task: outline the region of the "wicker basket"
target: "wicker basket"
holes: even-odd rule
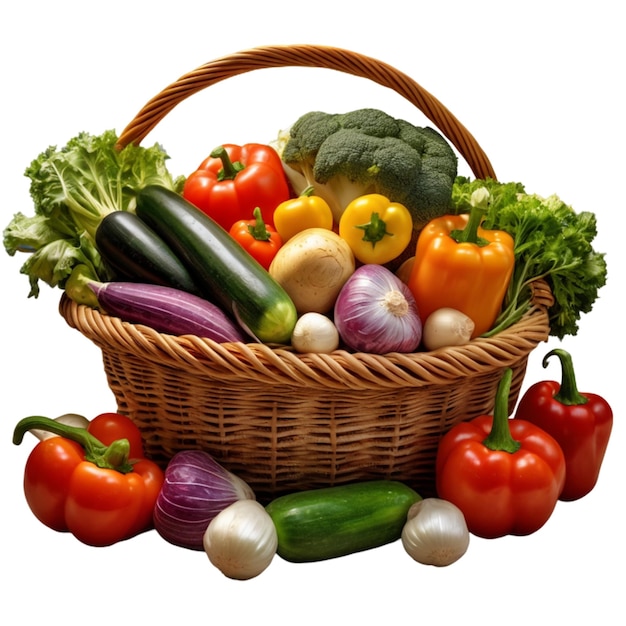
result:
[[[496,388],[505,366],[514,370],[510,408],[515,404],[524,378],[529,353],[549,335],[547,308],[552,304],[552,294],[544,282],[534,284],[534,305],[516,325],[490,339],[477,339],[464,346],[425,353],[376,355],[338,351],[330,355],[298,354],[287,348],[274,348],[259,344],[221,344],[194,336],[177,337],[160,334],[145,326],[128,324],[62,297],[59,309],[66,321],[101,348],[107,379],[117,401],[119,411],[130,416],[142,430],[148,455],[164,463],[181,449],[202,448],[217,458],[223,465],[250,483],[261,500],[288,491],[377,478],[401,479],[425,494],[433,494],[434,460],[440,436],[456,423],[492,410]],[[286,66],[320,67],[359,76],[395,90],[422,111],[459,151],[477,178],[496,177],[484,152],[458,120],[437,100],[407,76],[380,61],[342,49],[303,45],[256,48],[212,61],[180,78],[147,103],[120,136],[120,146],[140,142],[170,110],[190,95],[221,80],[256,69]]]

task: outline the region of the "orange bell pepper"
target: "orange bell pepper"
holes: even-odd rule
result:
[[[514,239],[504,231],[482,229],[480,224],[486,212],[489,195],[485,188],[473,193],[473,206],[469,214],[443,216],[430,221],[420,233],[416,247],[416,253],[408,284],[415,298],[420,316],[425,321],[430,314],[439,308],[450,307],[462,312],[473,320],[475,327],[472,338],[487,332],[493,325],[500,311],[514,268]]]

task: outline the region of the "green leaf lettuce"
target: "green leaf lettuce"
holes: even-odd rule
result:
[[[38,297],[40,281],[63,288],[75,265],[86,266],[93,277],[106,281],[109,277],[95,245],[95,234],[102,219],[112,212],[119,210],[134,211],[136,191],[150,184],[159,184],[179,192],[183,182],[182,176],[174,180],[166,166],[168,156],[159,144],[146,148],[132,144],[120,149],[117,145],[118,137],[114,131],[108,130],[98,136],[83,132],[70,139],[63,148],[49,147],[30,163],[25,172],[30,181],[30,193],[34,206],[34,216],[16,213],[3,232],[4,248],[11,257],[17,252],[29,253],[29,257],[19,270],[30,278],[30,296]]]

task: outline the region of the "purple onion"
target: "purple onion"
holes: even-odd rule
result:
[[[247,483],[224,468],[208,453],[195,450],[186,450],[174,454],[165,471],[165,480],[157,499],[154,512],[154,525],[158,533],[170,543],[189,549],[203,550],[203,536],[211,520],[220,512],[235,501],[246,499],[255,499],[255,494]]]
[[[409,353],[415,351],[420,344],[422,333],[422,325],[413,294],[405,283],[383,265],[367,264],[358,268],[344,285],[337,298],[334,309],[334,321],[343,342],[352,350],[374,354],[385,354],[391,352]]]

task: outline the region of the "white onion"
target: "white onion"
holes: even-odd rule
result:
[[[334,321],[341,338],[346,345],[353,350],[375,354],[383,354],[391,352],[413,352],[420,344],[422,333],[422,324],[413,295],[408,286],[383,265],[367,264],[358,268],[344,285],[336,301],[334,309]]]
[[[466,315],[460,311],[449,307],[445,307],[433,311],[427,318],[424,323],[422,336],[424,347],[428,350],[434,350],[441,347],[462,345],[469,342],[475,327],[474,322]]]

